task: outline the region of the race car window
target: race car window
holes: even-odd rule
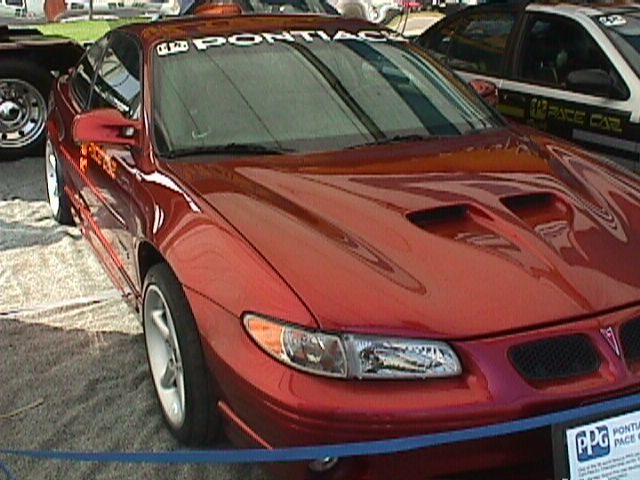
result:
[[[467,21],[465,16],[452,21],[442,20],[435,26],[427,30],[427,32],[416,39],[416,43],[429,50],[432,55],[443,63],[447,64],[447,57],[453,36],[455,31],[460,28],[462,24],[466,25]]]
[[[482,12],[464,15],[453,22],[444,22],[415,42],[425,47],[437,58],[447,64],[454,69],[490,75],[501,75],[507,43],[515,22],[515,14],[511,12]]]
[[[349,40],[332,41],[330,33],[303,32],[271,34],[242,34],[157,45],[154,61],[154,128],[157,147],[164,153],[212,149],[226,145],[256,145],[290,151],[336,150],[406,135],[433,137],[458,135],[502,125],[501,121],[463,84],[447,71],[428,61],[418,49],[408,48],[404,42],[386,40],[377,32],[366,34],[377,41]],[[342,38],[355,35],[342,31]],[[283,41],[274,40],[274,36],[287,39]]]
[[[619,13],[599,16],[594,18],[595,23],[604,31],[638,76],[640,76],[640,14],[633,12],[617,12]]]
[[[71,90],[76,100],[83,110],[87,106],[96,70],[96,66],[101,60],[107,45],[108,41],[107,37],[103,37],[90,47],[85,53],[78,65],[71,79]]]
[[[464,23],[459,26],[450,41],[447,57],[450,68],[489,75],[497,75],[501,74],[508,39],[515,22],[515,14],[508,12],[480,13],[467,16]]]
[[[622,100],[628,97],[629,93],[620,76],[603,51],[590,34],[579,24],[575,21],[548,15],[537,15],[528,20],[522,49],[521,62],[518,69],[520,78],[531,82],[602,97],[614,98]],[[575,72],[600,71],[611,78],[612,88],[603,90],[585,88],[574,84],[571,79]]]
[[[141,92],[140,84],[141,58],[139,45],[131,37],[121,34],[114,34],[98,70],[89,102],[90,109],[103,108],[116,108],[124,115],[136,119],[140,118]]]

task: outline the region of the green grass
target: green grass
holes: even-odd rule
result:
[[[49,35],[57,35],[67,37],[75,40],[80,43],[91,42],[96,40],[112,29],[122,25],[139,21],[147,21],[143,19],[122,19],[113,21],[87,20],[64,23],[51,23],[43,25],[38,25],[38,29],[43,33]]]

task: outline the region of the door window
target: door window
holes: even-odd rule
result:
[[[141,58],[139,46],[134,40],[125,35],[114,34],[97,73],[90,100],[90,109],[103,108],[115,108],[128,117],[135,119],[140,119],[141,93],[140,83],[141,79]]]
[[[71,80],[71,89],[76,99],[83,109],[86,107],[90,93],[96,69],[96,65],[100,62],[106,48],[108,40],[104,37],[89,48],[80,61]]]
[[[467,16],[467,22],[457,29],[452,39],[448,55],[448,63],[451,68],[490,75],[500,75],[502,71],[503,60],[505,56],[507,41],[515,22],[515,15],[508,13],[487,13]]]
[[[619,75],[602,50],[592,37],[583,27],[573,20],[548,16],[535,16],[528,22],[523,47],[522,63],[519,68],[521,78],[531,82],[599,96],[623,99],[629,95]],[[598,70],[603,71],[610,75],[612,83],[618,88],[612,88],[610,92],[602,92],[594,91],[586,92],[566,80],[571,73],[585,70]]]
[[[436,26],[429,30],[428,35],[421,36],[417,40],[418,44],[428,49],[431,54],[443,63],[447,64],[447,56],[455,30],[459,28],[462,22],[466,23],[466,18],[459,18],[457,21],[451,21],[443,20]]]
[[[446,62],[451,68],[464,71],[498,76],[502,73],[503,60],[505,56],[507,41],[515,22],[515,14],[508,12],[484,12],[465,16],[457,21],[443,25],[431,39],[428,47],[434,55],[441,59],[446,58]]]

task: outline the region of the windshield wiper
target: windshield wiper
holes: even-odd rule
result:
[[[270,147],[261,144],[247,143],[233,143],[221,145],[196,146],[170,150],[165,156],[169,158],[175,158],[193,155],[219,155],[223,154],[240,155],[246,154],[257,155],[280,155],[293,152],[296,150],[277,147]]]
[[[406,135],[396,135],[391,137],[387,137],[376,140],[373,141],[355,145],[349,147],[346,149],[355,149],[364,147],[384,145],[396,143],[414,142],[419,141],[426,140],[430,140],[436,138],[436,136],[432,136],[417,134],[408,134]]]

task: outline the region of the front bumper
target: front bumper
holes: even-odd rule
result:
[[[240,319],[204,297],[187,289],[187,294],[201,333],[204,352],[218,388],[219,408],[227,421],[227,433],[234,442],[243,445],[270,448],[356,442],[413,436],[480,426],[508,421],[575,407],[640,391],[640,365],[629,365],[611,347],[600,330],[611,326],[615,331],[630,318],[640,317],[640,308],[631,308],[569,324],[494,338],[452,342],[462,361],[464,373],[458,378],[411,381],[361,381],[324,378],[293,370],[276,361],[257,347],[245,332]],[[491,478],[499,478],[498,471],[519,472],[517,478],[552,478],[551,433],[549,427],[525,433],[390,455],[347,459],[320,478],[405,478],[438,478],[480,471],[497,470]],[[507,354],[511,346],[538,339],[576,333],[588,336],[600,358],[600,365],[596,372],[576,378],[533,383],[525,381],[512,365]],[[286,469],[286,478],[317,478],[302,464],[288,464],[279,466]]]

